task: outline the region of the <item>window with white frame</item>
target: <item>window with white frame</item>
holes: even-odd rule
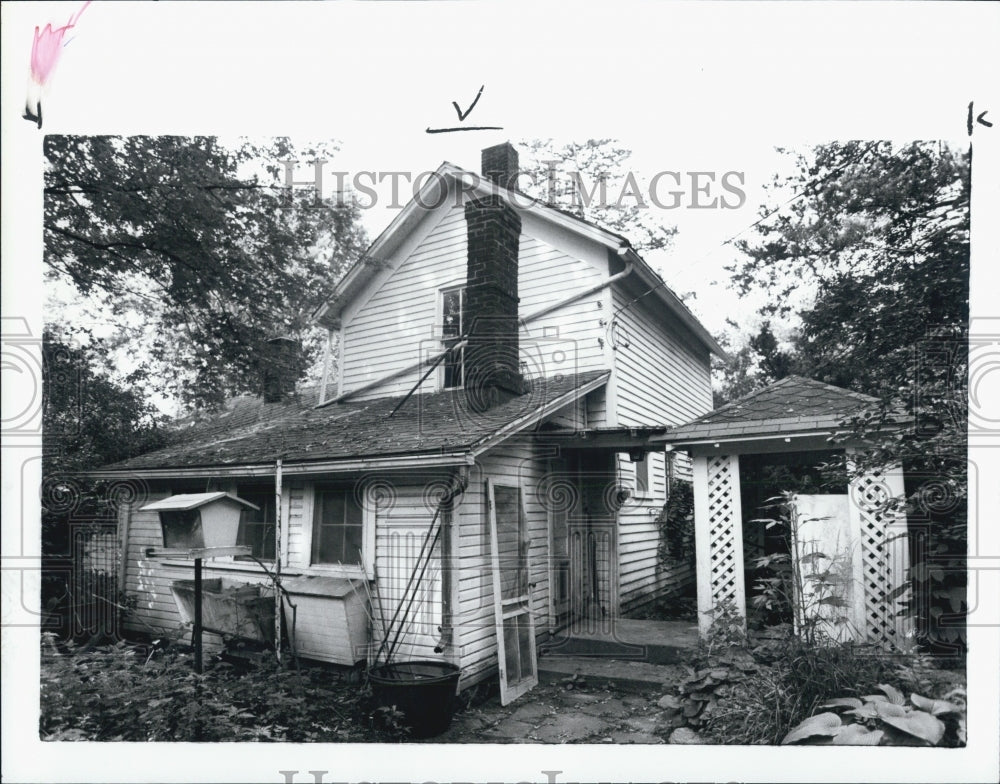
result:
[[[644,495],[650,492],[651,485],[650,476],[651,474],[650,469],[651,457],[649,453],[646,453],[642,460],[633,461],[635,476],[635,486],[634,490],[637,495]]]
[[[445,349],[450,349],[460,341],[463,334],[462,314],[464,307],[465,290],[463,286],[446,289],[441,292],[441,314],[442,338]],[[463,384],[463,371],[464,349],[460,349],[447,355],[443,364],[443,389],[449,389],[460,388]]]
[[[315,490],[312,536],[312,554],[311,563],[315,565],[364,565],[365,516],[351,487],[320,487]]]

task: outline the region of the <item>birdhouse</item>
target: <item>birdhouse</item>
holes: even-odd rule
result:
[[[224,492],[180,494],[146,505],[139,511],[156,511],[159,515],[165,548],[190,550],[210,548],[230,548],[236,545],[241,515],[245,509],[259,510],[256,505]]]

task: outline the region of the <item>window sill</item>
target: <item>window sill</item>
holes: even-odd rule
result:
[[[365,579],[365,572],[360,566],[318,565],[303,566],[299,564],[282,566],[282,577],[316,576],[339,577],[357,579]],[[203,569],[238,573],[250,575],[263,575],[264,572],[256,562],[248,561],[235,562],[231,561],[206,561],[203,565]],[[166,567],[189,569],[193,568],[193,560],[166,559],[156,562]],[[274,562],[264,562],[268,569],[273,572]]]
[[[252,561],[239,561],[241,562],[208,560],[203,563],[203,569],[228,571],[259,575],[264,573],[259,564]],[[168,559],[158,562],[165,566],[175,568],[183,568],[192,569],[194,564],[193,560]],[[273,562],[264,562],[269,570],[273,569]]]

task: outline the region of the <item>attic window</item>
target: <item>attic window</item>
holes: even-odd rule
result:
[[[463,333],[462,313],[464,309],[465,287],[458,287],[442,291],[441,301],[442,305],[441,317],[442,331],[442,339],[446,350],[459,342]],[[460,349],[444,359],[444,370],[443,389],[461,388],[463,382],[464,349]]]

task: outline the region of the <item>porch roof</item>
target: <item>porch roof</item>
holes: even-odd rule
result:
[[[800,376],[790,376],[668,431],[663,436],[654,436],[651,441],[671,444],[677,446],[713,441],[764,439],[794,435],[815,434],[828,434],[844,427],[845,421],[877,406],[879,399]]]
[[[175,433],[173,442],[164,448],[91,471],[90,476],[168,475],[171,468],[181,474],[192,468],[223,469],[272,465],[279,457],[287,464],[320,464],[332,466],[338,461],[387,459],[402,456],[425,456],[429,459],[478,453],[529,427],[605,383],[609,371],[599,370],[571,375],[531,379],[529,392],[480,414],[469,409],[463,390],[428,393],[412,396],[396,411],[403,397],[390,397],[358,402],[348,402],[317,408],[318,386],[302,390],[295,399],[269,404],[258,398],[243,397],[232,400],[222,412],[200,421],[187,420]]]

